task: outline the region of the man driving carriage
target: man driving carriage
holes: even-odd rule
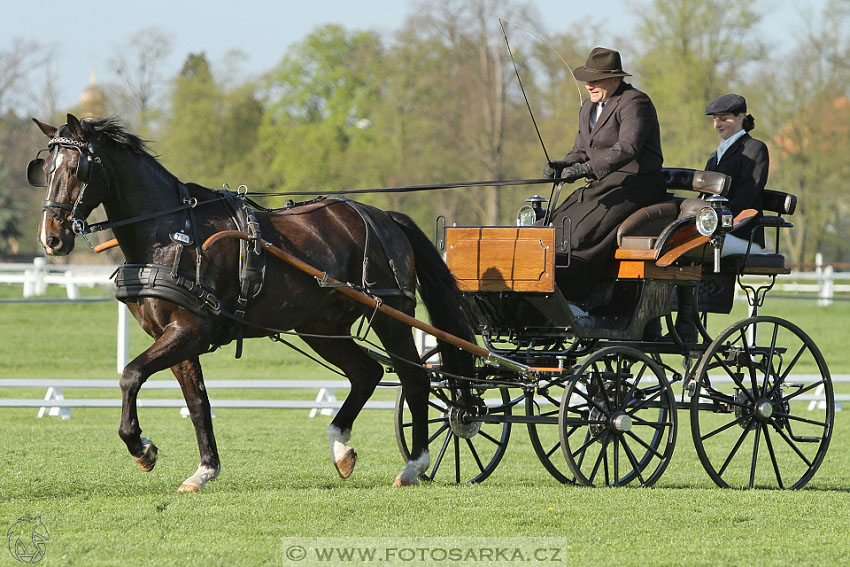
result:
[[[590,97],[584,101],[579,114],[579,125],[574,146],[562,160],[547,162],[542,175],[571,182],[587,178],[587,185],[576,190],[553,212],[552,225],[567,232],[564,236],[570,247],[569,260],[559,258],[557,272],[558,286],[567,298],[589,307],[602,301],[596,291],[605,268],[612,257],[616,242],[616,231],[619,224],[635,210],[667,199],[665,184],[661,171],[663,158],[661,149],[659,124],[655,108],[649,97],[623,80],[629,73],[623,71],[619,51],[598,47],[591,51],[585,64],[573,70],[574,78],[584,82]]]

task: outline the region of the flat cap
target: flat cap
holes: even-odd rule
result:
[[[738,114],[747,112],[746,100],[743,96],[735,94],[724,94],[707,105],[705,111],[706,115],[729,114]]]

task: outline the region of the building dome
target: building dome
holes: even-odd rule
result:
[[[96,83],[96,74],[94,69],[90,69],[90,83],[88,87],[81,92],[80,97],[81,114],[85,117],[102,117],[105,113],[105,97],[102,90]]]

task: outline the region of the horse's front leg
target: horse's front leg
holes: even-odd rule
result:
[[[122,414],[119,435],[125,443],[131,455],[142,469],[146,471],[152,470],[156,463],[158,452],[157,447],[148,439],[141,437],[142,430],[139,423],[137,411],[137,397],[140,389],[144,383],[152,374],[178,364],[190,357],[197,357],[199,346],[196,330],[186,326],[175,324],[169,324],[150,347],[130,362],[125,368],[119,383],[122,393]]]
[[[221,468],[213,430],[211,411],[208,395],[204,386],[201,366],[197,356],[172,367],[172,371],[180,384],[196,433],[200,455],[200,463],[196,472],[182,483],[178,490],[182,492],[196,492],[203,488],[207,482],[218,477]]]

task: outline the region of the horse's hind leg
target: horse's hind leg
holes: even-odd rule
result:
[[[182,483],[178,490],[182,492],[194,492],[204,488],[207,482],[218,477],[221,468],[213,431],[210,404],[204,385],[202,371],[198,356],[184,361],[172,367],[172,371],[180,384],[196,433],[201,460],[196,472]]]
[[[393,361],[412,420],[412,443],[409,458],[405,467],[395,479],[393,486],[417,485],[419,476],[427,470],[430,464],[430,458],[428,450],[428,399],[430,392],[430,380],[426,371],[418,364],[420,359],[410,328],[400,322],[392,321],[388,326],[376,327],[376,331],[384,346]]]
[[[328,429],[332,462],[341,478],[348,478],[353,471],[356,461],[356,454],[353,448],[347,444],[350,438],[353,422],[374,391],[383,374],[383,370],[380,364],[371,358],[351,339],[328,339],[303,337],[306,343],[323,358],[343,371],[351,384],[350,392]]]

